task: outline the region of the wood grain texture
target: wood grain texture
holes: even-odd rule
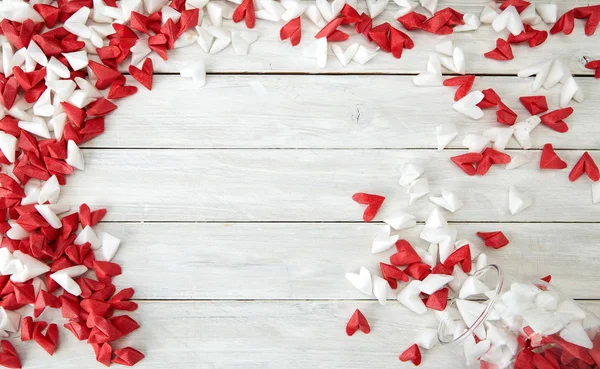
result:
[[[155,76],[153,92],[141,88],[138,94],[125,100],[120,108],[108,120],[106,133],[87,143],[85,147],[172,148],[437,148],[435,128],[443,122],[454,122],[460,134],[448,147],[459,147],[464,134],[475,133],[480,134],[489,127],[498,126],[494,109],[486,110],[486,117],[476,122],[453,110],[452,105],[455,88],[441,87],[428,88],[415,86],[409,76],[210,76],[206,88],[196,89],[190,81],[176,76]],[[600,104],[599,81],[589,78],[577,78],[578,82],[586,95],[586,100],[581,104],[573,103],[575,113],[567,119],[570,130],[563,135],[541,125],[532,134],[535,147],[540,148],[547,142],[552,142],[555,148],[571,148],[586,149],[600,147],[600,127],[597,123],[597,108]],[[559,85],[550,90],[531,91],[532,79],[518,79],[511,77],[483,77],[476,80],[474,89],[493,88],[522,120],[530,116],[518,100],[520,96],[546,95],[551,110],[558,108]],[[521,148],[513,138],[509,147]]]
[[[432,313],[419,317],[393,301],[384,306],[371,302],[346,301],[342,302],[264,302],[174,302],[168,303],[142,302],[133,317],[142,323],[141,328],[118,342],[115,347],[131,345],[145,353],[146,358],[135,366],[140,369],[191,368],[264,369],[297,368],[351,369],[378,368],[413,368],[412,364],[404,364],[398,361],[399,354],[426,328],[436,328],[436,321]],[[95,362],[91,347],[83,342],[77,342],[71,333],[61,329],[58,349],[52,358],[33,342],[15,341],[15,347],[22,359],[24,367],[32,369],[47,369],[49,365],[66,369],[79,369],[83,367],[101,367]],[[437,346],[423,354],[422,369],[461,368],[460,358],[445,347]],[[368,317],[372,330],[368,336],[359,332],[349,338],[345,333],[346,322],[357,307]],[[600,303],[585,302],[583,306],[600,315]]]
[[[123,268],[124,274],[115,280],[118,286],[135,286],[137,299],[353,299],[370,298],[357,292],[344,278],[344,273],[357,271],[362,266],[369,268],[373,274],[380,275],[379,262],[389,262],[389,257],[396,248],[374,255],[370,253],[373,237],[384,228],[378,224],[205,224],[192,223],[109,224],[99,226],[104,230],[122,239],[123,243],[115,259]],[[507,274],[523,279],[534,279],[550,274],[554,275],[553,283],[576,298],[595,298],[600,296],[600,287],[596,282],[597,260],[600,256],[595,239],[600,232],[600,224],[456,224],[459,238],[469,240],[474,250],[483,250],[488,256],[490,262],[502,266]],[[486,248],[475,232],[502,230],[512,242],[506,247],[498,250]],[[401,232],[401,236],[417,247],[427,248],[427,244],[419,238],[422,225]]]
[[[326,68],[319,68],[315,60],[303,57],[303,50],[311,44],[314,36],[320,29],[309,20],[302,18],[302,42],[297,46],[292,48],[288,41],[281,41],[278,33],[285,22],[273,22],[258,20],[254,30],[258,32],[259,39],[250,46],[250,50],[248,56],[237,56],[231,47],[215,55],[207,54],[196,44],[179,49],[169,54],[169,59],[166,63],[156,57],[155,69],[160,72],[177,73],[192,60],[204,59],[209,73],[381,73],[402,74],[407,73],[416,74],[425,70],[428,56],[435,51],[435,45],[441,41],[444,36],[437,36],[419,31],[409,32],[409,36],[414,39],[415,49],[406,50],[400,60],[392,58],[391,54],[381,52],[365,66],[352,61],[346,68],[342,67],[331,51]],[[482,74],[504,74],[515,75],[519,69],[549,58],[559,57],[566,62],[572,73],[592,75],[593,71],[584,68],[587,58],[594,60],[600,58],[600,51],[597,47],[600,37],[598,32],[593,36],[584,36],[584,22],[578,20],[574,31],[569,37],[562,34],[550,36],[547,42],[533,49],[525,45],[517,45],[513,47],[515,59],[508,62],[491,60],[484,57],[484,53],[493,49],[497,38],[507,38],[508,31],[497,33],[488,25],[482,25],[476,32],[454,33],[455,44],[464,49],[469,73]],[[450,0],[439,2],[438,10],[448,6],[464,13],[470,12],[479,15],[488,0]],[[405,30],[394,17],[399,7],[391,1],[385,11],[375,19],[375,24],[390,22],[394,27]],[[559,15],[574,7],[600,3],[596,0],[592,1],[559,1]],[[342,27],[353,37],[341,44],[344,48],[353,42],[368,44],[362,35],[356,35],[355,31],[348,27]],[[226,20],[222,25],[228,29],[245,29],[243,23],[236,24]],[[366,11],[365,2],[359,2],[359,12]],[[539,24],[534,27],[540,29],[549,29],[551,25]]]
[[[466,205],[455,214],[448,214],[448,219],[458,221],[584,221],[597,222],[599,208],[591,202],[590,180],[583,178],[572,184],[568,179],[568,170],[538,170],[539,151],[529,153],[531,162],[514,170],[506,170],[501,166],[494,166],[485,177],[469,177],[450,161],[450,157],[464,151],[396,150],[106,150],[85,149],[86,171],[75,173],[62,193],[62,200],[70,204],[87,202],[94,206],[105,206],[109,208],[107,220],[124,221],[360,221],[364,207],[353,202],[350,197],[356,192],[370,192],[388,197],[380,212],[379,220],[399,207],[414,213],[423,221],[434,206],[424,197],[408,208],[408,196],[397,183],[401,166],[408,161],[424,165],[432,193],[438,195],[441,190],[455,191]],[[512,183],[524,194],[533,198],[534,205],[514,217],[508,213],[508,188]],[[557,152],[571,167],[583,152],[575,150]]]

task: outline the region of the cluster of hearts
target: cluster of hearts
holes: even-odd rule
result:
[[[386,224],[385,229],[373,240],[372,253],[378,253],[396,246],[396,251],[387,262],[380,262],[381,277],[362,267],[358,273],[347,273],[345,277],[358,291],[369,296],[375,296],[382,305],[391,297],[415,313],[421,315],[432,310],[440,323],[439,329],[425,329],[399,357],[400,361],[409,361],[418,367],[422,360],[422,349],[431,350],[444,336],[444,342],[460,341],[466,368],[497,369],[592,369],[600,366],[600,320],[582,309],[572,300],[559,293],[549,283],[552,277],[548,276],[537,282],[515,282],[506,290],[482,282],[479,274],[489,268],[486,254],[467,240],[458,239],[456,229],[447,223],[440,209],[455,212],[462,208],[463,202],[452,192],[443,191],[441,196],[431,196],[430,201],[437,205],[428,217],[419,237],[431,245],[426,249],[412,246],[407,240],[400,239],[400,231],[416,226],[415,216],[401,211],[393,212],[383,220]],[[414,201],[428,192],[427,179],[422,176],[423,169],[413,164],[404,164],[400,181]],[[355,193],[352,200],[367,206],[363,214],[363,220],[369,222],[375,218],[386,197],[364,193]],[[358,329],[367,334],[371,331],[367,318],[357,309],[347,323],[346,332],[351,337]],[[477,233],[487,247],[497,249],[508,245],[509,241],[501,231]],[[511,213],[525,208],[525,203],[516,192],[510,199]],[[448,305],[449,292],[453,290],[454,302]]]

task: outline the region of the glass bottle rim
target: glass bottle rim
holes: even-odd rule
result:
[[[496,302],[497,302],[504,283],[504,275],[502,270],[497,264],[490,264],[476,271],[472,276],[476,278],[483,276],[486,273],[490,271],[495,271],[497,274],[497,280],[495,288],[495,293],[494,297],[490,299],[488,304],[481,314],[472,325],[459,336],[450,340],[445,340],[444,337],[443,330],[445,323],[444,319],[440,321],[438,326],[437,335],[438,341],[443,345],[452,345],[460,343],[467,337],[472,334],[484,323],[488,316],[492,311]],[[449,307],[455,305],[458,295],[457,293],[448,304]]]

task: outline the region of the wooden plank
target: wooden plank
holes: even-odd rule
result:
[[[511,172],[497,165],[484,177],[469,177],[450,161],[450,157],[464,151],[396,150],[105,150],[85,150],[86,171],[73,174],[63,192],[62,200],[69,204],[88,202],[94,206],[106,206],[110,209],[107,220],[124,221],[360,221],[364,207],[352,202],[351,197],[354,192],[371,192],[389,197],[380,212],[381,218],[398,208],[405,208],[424,220],[433,206],[424,198],[407,208],[408,196],[397,183],[401,166],[407,161],[425,165],[432,193],[439,194],[441,190],[455,191],[466,203],[462,210],[447,216],[450,221],[580,221],[597,222],[599,208],[591,203],[590,181],[584,178],[572,184],[567,177],[568,171],[541,171],[537,168],[540,152],[529,153],[533,159],[527,164]],[[512,217],[508,211],[508,187],[513,183],[524,194],[533,198],[534,206]],[[574,150],[557,152],[570,165],[574,165],[583,152]]]
[[[123,240],[123,244],[115,259],[124,269],[124,274],[115,281],[122,287],[132,286],[137,290],[136,297],[146,299],[353,299],[368,298],[354,289],[344,278],[345,272],[356,272],[363,265],[379,276],[379,262],[386,262],[395,249],[374,255],[370,253],[372,239],[384,226],[376,224],[224,224],[172,223],[130,224],[101,224],[101,228]],[[578,298],[600,298],[600,287],[596,281],[597,262],[600,252],[595,244],[595,238],[600,232],[600,224],[456,224],[459,238],[469,240],[472,247],[488,254],[490,262],[499,264],[507,273],[520,279],[532,279],[551,274],[556,285]],[[501,250],[487,249],[476,235],[476,231],[493,231],[502,230],[512,242]],[[401,235],[416,247],[428,247],[419,237],[422,225],[402,232]]]
[[[347,369],[411,367],[398,361],[398,356],[426,328],[436,328],[436,321],[433,314],[418,316],[394,302],[381,306],[372,302],[324,302],[304,301],[296,302],[142,302],[133,317],[141,323],[141,328],[117,342],[116,347],[132,346],[142,351],[147,357],[135,367],[142,369],[163,369],[167,367],[188,368],[269,369],[292,368],[310,368]],[[15,339],[14,343],[24,366],[30,369],[47,369],[49,365],[69,369],[97,366],[92,350],[85,342],[78,342],[71,333],[61,328],[60,345],[52,358],[33,342],[25,342]],[[461,368],[461,358],[446,347],[438,346],[423,353],[422,369]],[[372,330],[369,335],[358,333],[348,338],[345,333],[346,322],[357,307],[368,317]],[[600,302],[584,302],[584,306],[596,314],[600,314]]]
[[[291,47],[288,41],[280,41],[279,32],[284,22],[275,23],[262,20],[257,21],[255,29],[260,37],[250,47],[248,56],[237,56],[231,47],[216,55],[207,54],[197,45],[175,50],[169,54],[169,59],[166,63],[157,58],[154,69],[160,72],[177,73],[192,60],[204,59],[208,72],[215,73],[381,73],[401,74],[406,73],[416,74],[424,70],[429,54],[435,51],[435,46],[443,37],[418,31],[409,33],[415,44],[415,49],[405,51],[401,59],[394,59],[391,54],[380,52],[375,58],[365,65],[352,62],[346,68],[342,67],[331,51],[326,68],[322,69],[317,66],[315,60],[303,57],[303,50],[310,45],[319,28],[306,18],[302,19],[302,42],[296,47]],[[457,33],[453,36],[456,43],[465,51],[468,73],[487,74],[506,74],[515,75],[518,70],[546,59],[558,57],[566,62],[572,73],[592,75],[592,71],[584,68],[587,58],[598,59],[600,55],[597,46],[600,39],[600,32],[590,37],[584,35],[584,22],[577,20],[575,30],[569,37],[562,34],[551,36],[544,44],[532,49],[525,44],[513,46],[515,59],[508,62],[491,60],[484,57],[484,53],[494,49],[496,39],[500,37],[506,39],[508,32],[497,33],[488,25],[484,25],[474,32]],[[471,12],[479,15],[488,0],[451,0],[439,2],[438,9],[449,6],[464,13]],[[388,21],[395,27],[405,30],[394,17],[399,7],[391,1],[386,10],[375,20],[376,25]],[[596,0],[592,1],[559,1],[559,15],[573,7],[600,3]],[[342,27],[351,35],[351,39],[342,43],[343,48],[354,42],[367,44],[366,39],[349,27]],[[245,29],[243,23],[235,24],[231,21],[224,21],[224,27],[228,29]],[[540,29],[549,29],[551,25],[539,24],[534,27]],[[364,3],[359,3],[359,11],[366,11]]]
[[[486,116],[478,121],[471,120],[451,108],[455,87],[421,88],[414,86],[411,76],[372,76],[210,76],[207,88],[195,89],[189,81],[176,76],[156,76],[154,82],[156,88],[151,92],[141,88],[138,94],[125,100],[117,111],[108,118],[106,133],[86,144],[86,147],[172,148],[437,148],[435,130],[439,124],[449,121],[455,123],[461,134],[451,143],[450,147],[461,147],[462,134],[475,133],[480,134],[487,128],[498,125],[494,109],[486,110]],[[540,148],[547,142],[552,142],[555,148],[571,148],[586,149],[600,147],[600,128],[596,118],[600,97],[598,81],[588,78],[577,78],[586,95],[586,101],[580,104],[574,103],[575,112],[567,121],[570,127],[569,132],[562,134],[541,126],[532,134],[535,146]],[[517,98],[538,94],[547,95],[550,109],[558,108],[559,85],[549,91],[531,92],[532,79],[520,79],[508,77],[485,77],[476,79],[474,89],[494,88],[502,97],[505,103],[524,119],[529,115]],[[509,147],[520,148],[513,138]]]

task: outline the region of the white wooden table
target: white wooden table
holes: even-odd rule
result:
[[[509,274],[520,277],[552,274],[557,285],[599,313],[600,205],[592,205],[588,180],[569,183],[566,170],[541,172],[538,168],[540,149],[546,141],[553,143],[560,156],[572,166],[585,149],[600,161],[600,84],[584,66],[587,60],[600,59],[600,32],[585,38],[580,20],[572,36],[555,35],[537,49],[514,45],[515,60],[504,63],[483,58],[483,52],[493,49],[497,35],[488,25],[473,33],[455,34],[455,43],[466,51],[468,71],[478,75],[474,89],[494,88],[519,115],[527,116],[517,97],[531,95],[531,79],[517,79],[518,69],[551,57],[563,58],[588,97],[568,120],[570,131],[562,135],[541,126],[534,131],[531,163],[511,172],[495,166],[485,177],[468,177],[447,159],[463,151],[459,142],[464,133],[478,133],[496,124],[493,109],[481,121],[473,121],[450,109],[454,88],[416,88],[411,77],[422,70],[440,37],[412,32],[416,47],[398,60],[382,53],[364,67],[354,63],[343,69],[332,54],[326,69],[318,69],[314,60],[302,58],[302,51],[317,28],[303,20],[303,42],[296,48],[278,40],[280,25],[258,20],[259,38],[246,58],[235,56],[231,48],[217,55],[206,55],[197,45],[173,52],[154,80],[154,91],[143,91],[122,101],[118,110],[108,119],[106,132],[85,147],[86,170],[72,176],[62,198],[70,204],[86,202],[93,207],[107,207],[110,213],[99,227],[124,240],[116,259],[125,273],[116,279],[118,286],[134,286],[140,307],[134,316],[143,327],[125,340],[147,355],[137,368],[409,368],[397,358],[423,328],[436,326],[432,315],[418,317],[392,300],[384,307],[355,291],[343,275],[364,265],[375,271],[389,253],[370,255],[370,242],[382,225],[361,223],[362,207],[352,202],[351,194],[362,191],[386,195],[390,204],[405,205],[408,199],[397,183],[400,167],[406,160],[425,164],[433,195],[444,189],[455,191],[466,202],[463,210],[446,216],[458,227],[460,237],[482,246],[474,232],[502,230],[512,242],[504,250],[489,250],[490,260],[503,266]],[[27,368],[70,368],[97,367],[90,346],[76,342],[70,333],[62,331],[60,347],[51,361],[35,344],[20,352]],[[211,75],[204,89],[196,89],[176,74],[187,60],[203,58]],[[507,212],[507,190],[511,183],[534,198],[534,206],[515,217]],[[455,122],[461,134],[446,151],[436,152],[435,127],[445,121]],[[360,308],[371,321],[372,334],[346,337],[345,324],[355,308]],[[458,360],[439,350],[424,353],[423,369],[458,368]],[[486,0],[440,0],[440,6],[479,14]],[[433,205],[424,198],[407,210],[416,213],[421,224]],[[560,0],[559,13],[589,1]],[[557,108],[559,87],[546,92],[551,109]],[[397,7],[392,1],[379,20],[391,21]],[[420,246],[417,228],[404,233],[406,238]],[[521,151],[515,142],[510,142],[510,155]]]

